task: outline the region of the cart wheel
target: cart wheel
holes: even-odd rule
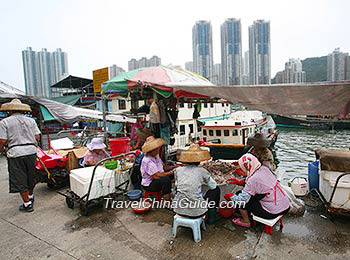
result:
[[[74,202],[73,198],[67,197],[66,198],[66,203],[68,207],[68,208],[73,209],[74,207]]]
[[[88,216],[89,212],[88,206],[82,203],[80,205],[80,211],[82,216]]]

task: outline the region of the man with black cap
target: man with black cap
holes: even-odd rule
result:
[[[19,99],[13,99],[11,102],[3,104],[0,109],[3,112],[7,112],[11,115],[0,122],[0,153],[3,153],[6,145],[7,147],[6,157],[8,161],[9,183],[10,193],[20,193],[23,200],[23,204],[19,208],[20,211],[29,212],[33,211],[34,196],[33,191],[35,183],[34,181],[34,177],[36,161],[36,146],[40,136],[40,131],[35,121],[31,118],[25,116],[24,113],[31,112],[30,106],[22,103]]]

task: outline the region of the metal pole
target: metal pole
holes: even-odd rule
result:
[[[107,102],[106,96],[103,93],[102,97],[102,101],[103,123],[104,140],[105,144],[108,145],[108,141],[107,124],[106,117],[107,113],[107,109],[106,105],[107,106],[106,102]]]

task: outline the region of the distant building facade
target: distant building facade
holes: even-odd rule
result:
[[[55,52],[48,52],[46,48],[43,48],[40,52],[33,51],[31,47],[26,48],[28,49],[22,51],[22,56],[25,84],[26,94],[34,96],[43,97],[50,97],[50,86],[61,80],[63,78],[68,75],[68,62],[67,53],[63,52],[59,47]]]
[[[149,59],[145,58],[147,57],[142,57],[140,60],[132,59],[128,62],[128,71],[134,70],[140,68],[156,66],[160,66],[161,64],[161,58],[159,58],[159,57],[155,55]]]
[[[345,68],[346,80],[350,80],[350,56],[348,56],[346,57]]]
[[[222,65],[220,64],[214,64],[213,69],[213,73],[211,82],[214,84],[219,85],[223,85],[222,69]]]
[[[242,50],[241,27],[241,20],[234,18],[228,18],[221,26],[221,49],[222,83],[225,85],[242,85]]]
[[[213,69],[213,55],[212,32],[212,27],[210,21],[199,21],[192,27],[192,39],[193,61],[193,67],[195,72],[210,80],[211,80]]]
[[[194,69],[193,62],[191,61],[185,63],[185,68],[186,70],[194,72]]]
[[[114,64],[115,65],[110,66],[109,69],[109,79],[119,76],[120,74],[125,72],[125,70],[123,68],[119,67],[118,66]]]
[[[275,83],[279,84],[292,83],[299,83],[306,82],[306,75],[305,71],[302,70],[302,64],[300,60],[301,59],[289,59],[289,61],[285,63],[285,68],[284,70],[277,73],[275,79]]]
[[[333,52],[328,55],[327,60],[327,80],[330,81],[336,81],[350,79],[350,78],[347,78],[347,77],[349,73],[347,67],[348,69],[348,60],[349,55],[350,54],[341,52],[339,48],[336,48]]]
[[[255,20],[253,25],[249,26],[249,72],[250,84],[254,85],[259,84],[271,84],[271,55],[270,32],[270,22],[263,20]]]
[[[249,79],[249,51],[245,51],[244,54],[244,56],[242,60],[242,85],[248,85],[250,84]]]

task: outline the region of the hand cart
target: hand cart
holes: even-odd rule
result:
[[[322,202],[329,216],[332,221],[334,219],[334,215],[350,216],[350,212],[346,210],[344,210],[340,208],[336,208],[332,207],[332,201],[334,197],[338,185],[340,180],[345,176],[350,175],[350,172],[346,172],[338,176],[336,180],[335,184],[330,197],[329,201],[327,201],[322,193],[317,189],[313,189],[310,191],[314,191],[318,196]]]
[[[98,162],[94,167],[91,178],[88,191],[85,195],[81,197],[79,196],[69,189],[64,192],[58,190],[57,192],[65,197],[67,206],[72,209],[74,208],[75,204],[79,204],[80,209],[82,216],[87,216],[92,208],[94,208],[103,204],[103,202],[106,198],[110,198],[114,199],[119,195],[126,195],[127,191],[130,181],[130,172],[134,166],[135,162],[131,168],[127,170],[128,172],[128,178],[122,182],[118,184],[115,188],[115,192],[102,196],[97,198],[91,199],[91,191],[97,167],[103,163],[107,161],[113,160],[124,159],[129,156],[133,154],[136,158],[136,152],[131,152],[119,155],[106,158]]]

